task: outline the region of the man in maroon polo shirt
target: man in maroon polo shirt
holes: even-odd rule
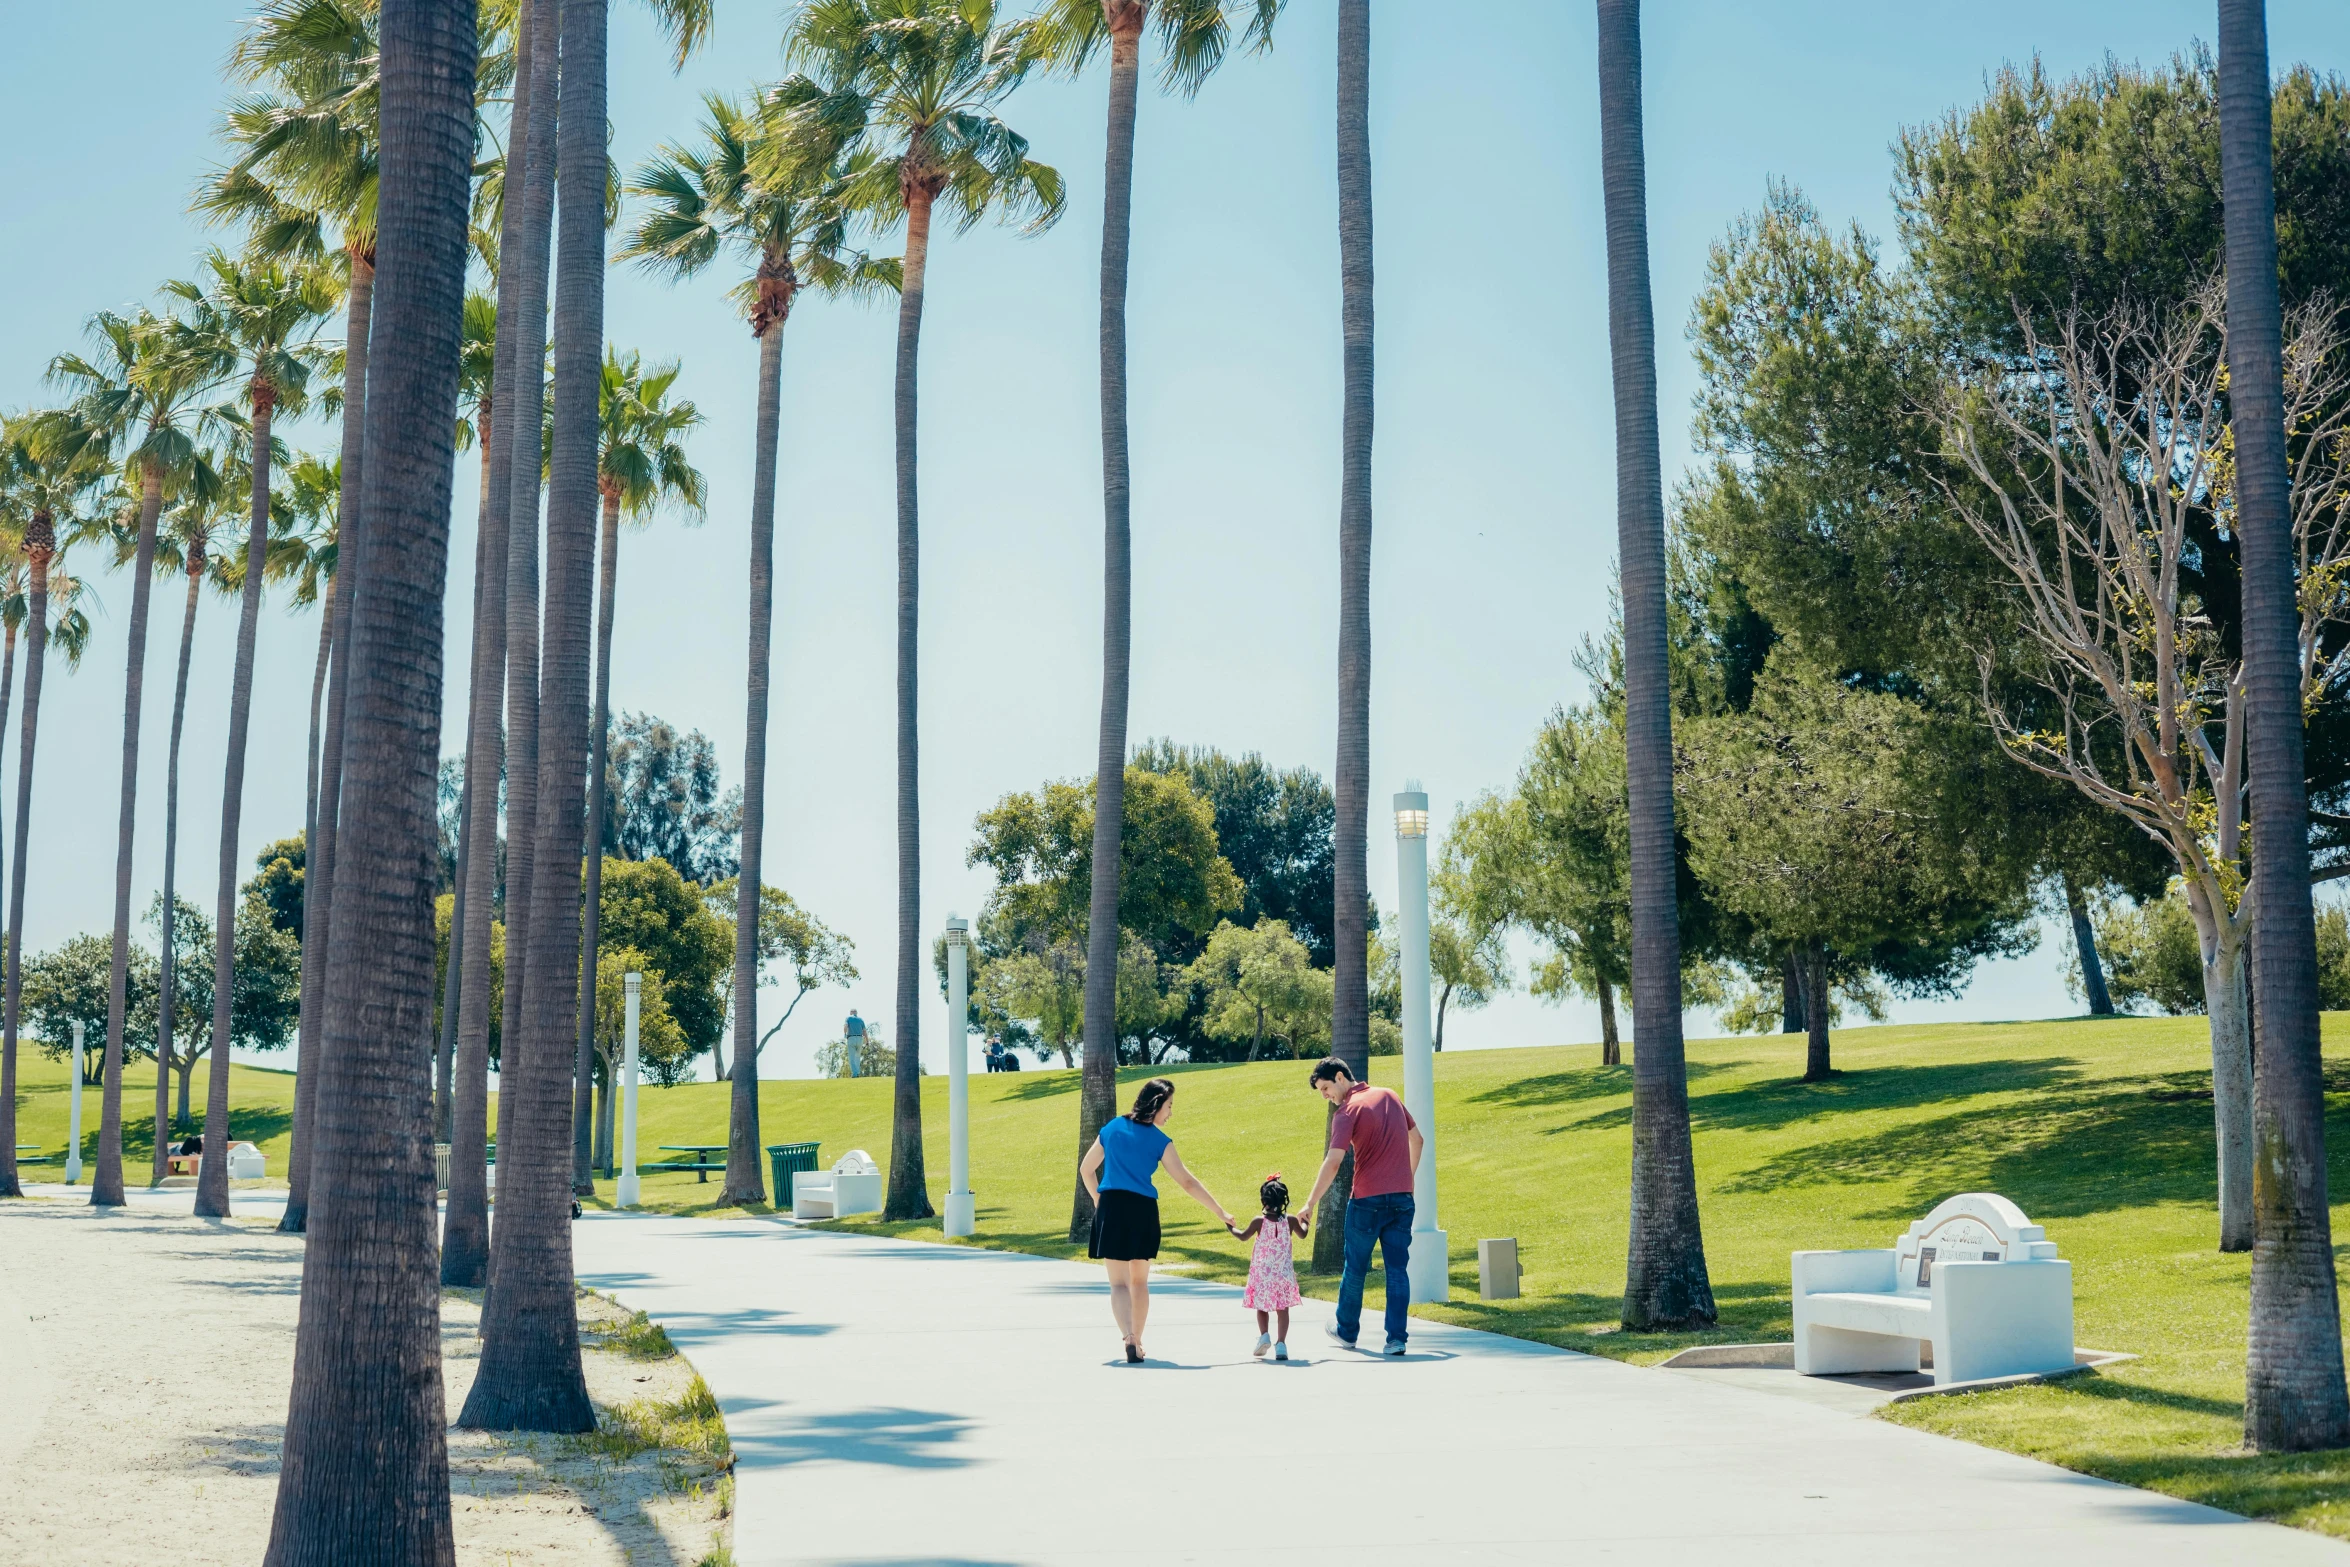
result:
[[[1310,1224],[1350,1148],[1354,1155],[1353,1183],[1344,1221],[1344,1260],[1333,1337],[1352,1348],[1359,1334],[1362,1297],[1375,1242],[1385,1266],[1385,1355],[1402,1356],[1406,1350],[1409,1299],[1408,1260],[1414,1213],[1414,1175],[1424,1147],[1421,1133],[1399,1097],[1390,1090],[1356,1082],[1344,1061],[1334,1055],[1316,1064],[1310,1075],[1310,1085],[1336,1109],[1330,1121],[1328,1151],[1302,1213]]]

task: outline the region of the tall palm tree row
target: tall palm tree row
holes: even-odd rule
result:
[[[593,1195],[594,1026],[602,859],[601,839],[606,808],[610,673],[620,527],[624,517],[642,526],[664,506],[675,506],[693,522],[705,515],[706,485],[702,474],[688,462],[680,436],[704,418],[692,402],[669,400],[680,370],[676,363],[646,371],[638,353],[607,349],[600,374],[597,489],[602,506],[595,630],[594,716],[592,720],[580,972],[574,1076],[574,1192]]]
[[[1084,1025],[1086,1048],[1078,1146],[1081,1155],[1114,1111],[1117,1044],[1116,995],[1120,858],[1131,657],[1131,540],[1127,402],[1126,313],[1133,165],[1142,37],[1155,15],[1162,48],[1161,86],[1192,96],[1225,57],[1232,31],[1225,0],[1155,0],[1113,0],[1054,0],[1043,13],[1043,47],[1055,62],[1074,75],[1107,41],[1110,57],[1099,329],[1104,511],[1104,607],[1102,700],[1098,740]],[[1248,39],[1266,49],[1283,0],[1253,0]],[[1081,1239],[1092,1222],[1092,1203],[1081,1180],[1075,1180],[1069,1239]],[[949,1051],[963,1047],[950,1028]]]
[[[1060,173],[1028,157],[1028,144],[999,118],[994,109],[1041,60],[1039,30],[1030,22],[1002,22],[994,0],[810,0],[794,25],[786,53],[802,71],[775,88],[769,103],[789,127],[783,147],[823,146],[829,135],[858,144],[841,184],[842,200],[882,230],[905,223],[894,397],[898,589],[896,611],[898,909],[895,1024],[897,1057],[887,1218],[930,1217],[921,1136],[919,1036],[926,948],[920,913],[918,718],[919,539],[917,410],[919,341],[932,222],[940,208],[966,230],[989,215],[1039,233],[1059,218],[1066,198]]]
[[[1634,1009],[1639,1031],[1634,1050],[1634,1132],[1629,1256],[1622,1322],[1640,1331],[1711,1326],[1716,1316],[1699,1225],[1681,1024],[1680,955],[1676,902],[1670,699],[1667,668],[1666,563],[1652,303],[1647,253],[1639,0],[1596,0],[1611,360],[1616,418],[1617,510],[1623,609]]]
[[[314,1103],[314,1183],[333,1195],[311,1213],[292,1392],[267,1559],[268,1567],[392,1563],[445,1567],[454,1561],[439,1354],[439,1298],[428,1056],[414,1047],[430,1027],[434,970],[431,899],[445,579],[474,113],[475,20],[471,0],[382,0],[382,153],[376,313],[386,342],[400,345],[376,365],[367,416],[365,514],[378,520],[350,647],[339,905],[332,938],[341,950],[329,1004]]]
[[[2300,621],[2287,463],[2268,49],[2262,0],[2220,0],[2218,77],[2225,218],[2226,338],[2242,556],[2244,653],[2254,845],[2251,893],[2259,912],[2254,934],[2259,1061],[2254,1083],[2255,1229],[2244,1421],[2247,1444],[2263,1452],[2350,1446],[2350,1394],[2346,1392],[2328,1193],[2314,922],[2309,865],[2299,642]]]
[[[52,580],[57,570],[60,516],[70,519],[108,471],[92,452],[57,459],[42,452],[30,421],[0,431],[0,501],[12,515],[26,569],[26,667],[20,727],[12,840],[8,857],[9,893],[6,930],[16,933],[24,928],[25,856],[28,848],[37,721],[50,631]],[[0,1196],[23,1197],[16,1161],[16,1067],[22,979],[21,940],[9,940],[0,981]],[[86,618],[60,641],[77,664],[87,628]]]
[[[143,309],[128,316],[103,311],[92,320],[93,355],[63,354],[51,363],[50,378],[75,394],[68,406],[37,419],[34,440],[48,460],[69,464],[102,451],[118,454],[120,467],[138,487],[132,546],[132,600],[125,638],[124,716],[112,948],[99,1141],[92,1172],[91,1202],[98,1207],[123,1205],[121,1083],[126,1012],[140,728],[151,579],[166,476],[193,460],[196,401],[206,380],[199,362],[184,350],[180,324]]]
[[[587,780],[589,621],[597,506],[597,394],[603,340],[607,0],[565,0],[560,16],[560,98],[556,128],[556,235],[553,342],[554,409],[548,465],[544,605],[539,657],[535,777],[516,771],[512,788],[537,792],[528,905],[518,914],[509,898],[509,954],[518,928],[526,955],[519,1031],[505,1036],[501,1068],[498,1221],[492,1233],[492,1274],[482,1324],[485,1351],[460,1422],[475,1427],[582,1432],[595,1425],[581,1366],[572,1284],[568,1166],[573,1015],[579,960],[580,865]]]
[[[336,567],[327,622],[334,641],[319,749],[317,801],[306,839],[300,1063],[313,1066],[325,1044],[323,1021],[329,967],[340,786],[354,599],[364,574],[366,531],[360,503],[379,200],[380,15],[376,0],[267,0],[230,56],[231,74],[260,90],[232,105],[224,130],[237,158],[198,186],[197,211],[246,226],[249,253],[290,262],[322,258],[332,249],[344,272],[344,340]],[[316,1073],[298,1069],[283,1231],[300,1234],[307,1224]]]
[[[216,374],[240,382],[248,440],[246,545],[238,570],[239,621],[231,681],[216,872],[213,996],[204,1141],[195,1211],[201,1217],[226,1217],[230,1211],[228,1181],[230,1012],[234,991],[234,956],[242,800],[261,600],[269,563],[274,418],[306,411],[310,381],[323,358],[310,339],[335,305],[331,280],[316,266],[289,269],[264,258],[238,263],[217,250],[207,259],[211,277],[205,285],[172,285],[193,307],[191,328]]]
[[[787,142],[789,123],[764,121],[757,110],[711,94],[700,139],[694,146],[668,146],[638,171],[628,187],[647,207],[619,254],[675,279],[693,276],[726,251],[748,264],[752,274],[733,291],[759,346],[753,485],[749,531],[747,707],[731,1020],[734,1036],[727,1166],[722,1203],[765,1201],[757,1106],[757,972],[773,590],[773,566],[783,329],[800,292],[868,294],[896,287],[898,266],[847,249],[845,213],[827,197],[838,171],[839,137],[802,125],[803,142]]]
[[[1342,348],[1342,409],[1339,529],[1339,611],[1337,745],[1334,768],[1333,977],[1332,1054],[1345,1061],[1358,1082],[1368,1078],[1369,1042],[1367,834],[1371,660],[1369,581],[1372,540],[1371,470],[1374,410],[1372,193],[1368,122],[1369,0],[1339,0],[1337,48],[1337,152]],[[1313,1257],[1315,1271],[1336,1271],[1342,1260],[1345,1206],[1350,1199],[1353,1165],[1349,1152],[1318,1216]]]

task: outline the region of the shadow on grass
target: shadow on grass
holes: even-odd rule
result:
[[[1897,1184],[1897,1200],[1852,1217],[1902,1222],[1915,1218],[1955,1191],[1990,1190],[2009,1196],[2037,1219],[2074,1217],[2167,1201],[2206,1204],[2216,1201],[2212,1123],[2207,1101],[2153,1098],[2139,1082],[2096,1091],[2075,1089],[2037,1101],[1986,1106],[1784,1151],[1718,1184],[1724,1193],[1769,1194],[1802,1187]]]
[[[1632,1089],[1632,1067],[1628,1065],[1601,1066],[1511,1081],[1470,1097],[1469,1103],[1522,1107],[1534,1107],[1587,1101],[1629,1094]],[[1687,1075],[1692,1081],[1752,1064],[1745,1062],[1692,1061],[1687,1063]]]
[[[2079,1062],[2065,1058],[2026,1058],[1921,1066],[1896,1066],[1840,1071],[1826,1081],[1808,1082],[1798,1078],[1774,1079],[1720,1092],[1693,1094],[1689,1103],[1693,1126],[1707,1130],[1770,1130],[1833,1114],[1912,1107],[1991,1094],[2064,1091],[2081,1081]],[[1560,1132],[1619,1129],[1631,1125],[1631,1107],[1624,1104],[1551,1130],[1550,1136]]]
[[[1014,1074],[1020,1080],[998,1096],[1002,1102],[1029,1102],[1078,1092],[1082,1075],[1078,1070],[1057,1068]]]

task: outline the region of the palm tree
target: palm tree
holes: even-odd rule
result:
[[[199,185],[195,206],[210,218],[244,224],[252,255],[300,262],[335,254],[345,274],[338,562],[327,630],[337,640],[320,749],[318,798],[306,844],[301,1029],[298,1063],[321,1042],[329,957],[352,600],[363,572],[366,536],[359,504],[375,271],[381,51],[377,0],[267,0],[231,54],[231,73],[260,90],[231,104],[224,132],[238,156]],[[298,1068],[288,1198],[280,1229],[297,1234],[306,1227],[314,1086]]]
[[[1131,648],[1131,568],[1126,347],[1126,305],[1133,159],[1142,36],[1154,16],[1151,0],[1052,0],[1043,13],[1043,45],[1055,61],[1074,75],[1106,41],[1111,46],[1099,334],[1105,531],[1102,704],[1098,740],[1084,1025],[1086,1051],[1078,1146],[1081,1155],[1114,1111],[1119,884]],[[1158,0],[1155,16],[1163,55],[1161,86],[1192,97],[1226,55],[1231,29],[1226,0]],[[1283,0],[1252,0],[1247,38],[1266,49]],[[1079,1179],[1075,1182],[1069,1240],[1081,1239],[1092,1222],[1092,1203]]]
[[[178,504],[159,530],[152,553],[154,569],[162,578],[182,577],[186,582],[182,632],[179,645],[166,769],[164,861],[160,916],[161,966],[158,990],[157,1072],[151,1182],[160,1185],[168,1170],[169,1142],[165,1131],[187,1121],[188,1107],[183,1101],[176,1122],[168,1114],[176,1003],[176,857],[179,760],[197,616],[204,585],[225,592],[225,579],[212,549],[214,537],[227,523],[222,509],[233,484],[217,454],[199,453],[184,473],[175,476]],[[118,521],[113,528],[117,567],[136,557],[136,530]]]
[[[593,1095],[595,995],[609,719],[609,686],[620,523],[624,516],[641,526],[665,505],[674,505],[697,523],[705,513],[706,487],[703,475],[688,462],[680,436],[703,421],[694,403],[668,401],[681,368],[674,364],[645,371],[638,353],[606,349],[599,390],[600,438],[597,481],[602,506],[589,807],[574,1092],[574,1192],[593,1195]]]
[[[26,581],[20,622],[13,592],[5,605],[12,648],[17,624],[29,626],[19,748],[7,932],[24,929],[25,855],[28,849],[32,774],[39,703],[52,616],[61,621],[59,640],[71,663],[78,664],[89,624],[73,603],[79,592],[58,568],[58,518],[72,519],[90,492],[108,472],[92,453],[60,461],[45,455],[36,443],[29,419],[0,428],[0,501],[19,540]],[[6,942],[4,989],[0,989],[0,1196],[23,1196],[16,1163],[16,1067],[21,981],[21,938]],[[57,587],[65,611],[60,615],[50,602]]]
[[[1638,0],[1598,0],[1598,48],[1611,353],[1616,414],[1617,509],[1623,609],[1634,1009],[1639,1031],[1634,1053],[1634,1140],[1629,1261],[1622,1316],[1625,1327],[1642,1331],[1711,1326],[1716,1316],[1699,1225],[1682,1036],[1667,648],[1664,520],[1656,402],[1654,331],[1647,251]]]
[[[372,372],[370,456],[361,509],[379,522],[346,644],[366,651],[368,667],[344,670],[349,731],[340,791],[342,864],[333,939],[341,949],[320,1058],[302,1069],[315,1077],[315,1180],[334,1197],[314,1209],[306,1251],[302,1314],[267,1567],[454,1561],[441,1378],[416,1372],[439,1355],[436,1221],[430,1153],[430,1065],[414,1045],[430,1024],[434,965],[430,899],[445,580],[474,110],[475,39],[467,7],[385,0],[381,20],[384,79],[379,327],[399,348]]]
[[[823,137],[814,148],[771,149],[756,112],[710,94],[701,144],[694,147],[669,146],[637,172],[628,189],[650,204],[619,253],[676,279],[692,275],[729,250],[750,266],[751,274],[734,292],[760,346],[749,564],[750,614],[748,689],[732,1010],[737,1066],[731,1080],[730,1141],[722,1203],[758,1202],[767,1197],[759,1147],[756,1061],[759,900],[771,639],[774,521],[783,329],[800,290],[865,293],[897,286],[898,265],[847,250],[842,210],[822,198],[839,152],[832,137]]]
[[[990,214],[1037,234],[1059,219],[1065,198],[1060,174],[1027,156],[1027,142],[1001,121],[994,108],[1040,60],[1038,30],[1029,22],[1000,23],[995,0],[810,0],[795,23],[787,53],[804,70],[774,89],[769,102],[785,127],[775,145],[788,155],[826,146],[836,134],[860,144],[842,183],[843,201],[882,228],[906,223],[896,368],[898,935],[896,1002],[897,1068],[887,1218],[930,1217],[921,1140],[919,1040],[926,942],[921,928],[917,700],[919,527],[917,472],[918,349],[932,220],[940,206],[965,230]]]
[[[129,315],[102,312],[91,321],[92,355],[66,353],[51,362],[49,378],[75,393],[71,404],[33,420],[32,441],[45,460],[69,466],[112,452],[126,476],[136,475],[138,502],[133,540],[132,603],[126,638],[125,709],[109,1006],[100,1136],[92,1180],[92,1204],[117,1207],[125,1201],[121,1165],[121,1072],[126,1007],[139,739],[151,576],[166,476],[191,462],[199,416],[195,401],[208,380],[200,360],[186,351],[180,324],[142,309]]]
[[[2254,934],[2259,1071],[2254,1076],[2255,1222],[2245,1417],[2246,1443],[2263,1452],[2350,1446],[2350,1397],[2346,1392],[2328,1199],[2315,940],[2308,853],[2297,590],[2283,409],[2282,344],[2272,159],[2271,90],[2262,0],[2220,0],[2218,68],[2226,222],[2227,352],[2242,549],[2244,663],[2249,715],[2249,775],[2255,835],[2251,894],[2259,911]]]
[[[284,572],[295,584],[290,603],[297,609],[321,606],[320,631],[314,669],[306,751],[305,846],[315,837],[324,696],[332,647],[332,584],[337,556],[337,503],[341,487],[338,465],[306,454],[288,467],[283,509],[288,522],[276,542]]]
[[[311,340],[336,303],[330,279],[317,266],[290,269],[263,258],[237,262],[216,249],[208,256],[206,283],[174,282],[169,290],[190,303],[189,329],[218,376],[241,383],[247,433],[248,525],[244,558],[232,566],[241,602],[231,686],[217,869],[213,1004],[205,1134],[195,1211],[201,1217],[228,1216],[228,1086],[241,811],[259,616],[271,531],[272,422],[279,412],[297,416],[306,407],[312,375],[322,367],[323,355]]]

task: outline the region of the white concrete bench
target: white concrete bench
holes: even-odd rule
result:
[[[882,1176],[877,1163],[862,1149],[853,1149],[837,1160],[830,1171],[802,1171],[793,1173],[790,1203],[794,1218],[835,1218],[882,1210]]]
[[[2071,1264],[2056,1257],[2056,1245],[2011,1202],[1996,1194],[1972,1193],[1950,1198],[1909,1228],[1892,1248],[1792,1253],[1795,1370],[1810,1375],[1919,1371],[1922,1345],[1930,1344],[1936,1384],[2064,1370],[2074,1365]]]

